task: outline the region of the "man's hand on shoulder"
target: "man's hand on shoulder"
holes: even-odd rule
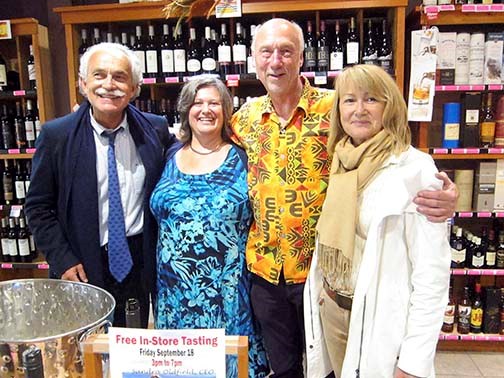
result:
[[[78,264],[74,266],[65,271],[61,277],[61,279],[66,280],[80,282],[88,282],[88,280],[82,264]]]
[[[442,190],[435,191],[427,190],[420,191],[414,199],[414,203],[418,205],[417,209],[419,213],[425,215],[430,222],[443,222],[447,219],[453,216],[456,204],[459,194],[457,187],[448,177],[445,172],[436,173],[436,178],[437,178],[443,181],[443,186]]]

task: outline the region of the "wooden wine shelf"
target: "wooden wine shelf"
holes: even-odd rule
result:
[[[452,269],[451,270],[451,275],[458,276],[493,276],[504,276],[504,269],[480,269],[458,268],[454,268]]]
[[[422,151],[429,154],[436,160],[487,160],[504,159],[504,148],[436,148],[430,147],[432,148],[418,148]]]
[[[421,25],[457,25],[480,24],[493,24],[504,23],[504,13],[502,10],[502,4],[493,4],[493,8],[491,8],[487,5],[477,4],[479,5],[463,5],[416,7],[416,11],[421,13]]]
[[[459,212],[455,212],[453,215],[454,218],[504,218],[504,212],[502,211],[484,211],[480,212],[476,211],[463,211]]]
[[[44,270],[48,270],[49,268],[49,264],[45,261],[38,261],[34,262],[27,263],[15,262],[4,262],[0,263],[0,269],[29,269]]]
[[[435,92],[457,92],[484,91],[502,91],[504,87],[504,84],[490,84],[486,85],[435,85]]]

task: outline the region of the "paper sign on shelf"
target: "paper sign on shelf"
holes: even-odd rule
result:
[[[434,27],[429,29],[412,31],[411,66],[410,83],[408,101],[408,121],[431,121],[433,109],[433,101],[435,90],[435,78],[437,57],[436,53],[439,31]]]
[[[161,330],[122,328],[110,327],[109,332],[110,378],[173,378],[177,377],[194,378],[226,378],[225,359],[225,334],[224,329],[175,330]]]
[[[11,39],[12,37],[10,20],[0,20],[0,39]]]
[[[215,12],[216,18],[223,18],[242,17],[242,11],[241,0],[220,0],[215,7]]]

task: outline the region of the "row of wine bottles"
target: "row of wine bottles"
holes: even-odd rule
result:
[[[28,58],[26,62],[26,67],[28,74],[29,84],[28,82],[29,88],[21,88],[20,77],[18,70],[17,63],[17,59],[11,59],[9,65],[2,55],[0,55],[0,91],[13,91],[23,89],[27,89],[36,90],[36,74],[35,61],[33,53],[33,49],[32,45],[29,45],[29,53]]]
[[[35,147],[35,141],[40,132],[40,122],[37,110],[32,99],[27,99],[24,103],[18,102],[15,103],[15,108],[9,106],[5,103],[1,106],[2,111],[0,117],[0,130],[1,128],[0,145],[0,149],[29,148]]]
[[[26,195],[30,186],[31,164],[31,160],[21,160],[23,159],[14,160],[4,159],[2,173],[2,184],[0,187],[0,203],[3,205],[21,205],[25,203]]]
[[[188,31],[181,25],[178,29],[163,23],[161,36],[155,25],[149,25],[146,39],[141,25],[135,26],[135,36],[122,32],[120,37],[111,33],[106,33],[105,41],[121,43],[131,48],[137,55],[141,63],[144,77],[162,77],[194,75],[202,73],[219,74],[223,76],[230,74],[255,74],[256,70],[250,46],[255,33],[256,25],[250,25],[249,31],[239,21],[231,43],[227,23],[220,23],[220,35],[210,25],[201,30],[190,26]],[[386,19],[381,19],[379,28],[371,18],[366,23],[367,27],[362,49],[355,18],[351,17],[347,23],[347,33],[343,34],[344,21],[334,20],[334,35],[329,32],[328,26],[332,21],[320,21],[319,34],[315,35],[312,21],[307,21],[304,34],[305,44],[303,71],[337,71],[350,64],[364,63],[380,65],[393,75],[393,53]],[[98,28],[94,28],[92,43],[88,39],[87,29],[81,29],[81,41],[78,54],[83,54],[90,45],[104,41]]]
[[[454,298],[452,289],[450,286],[449,300],[445,312],[444,320],[441,330],[446,333],[450,333],[454,331],[454,325],[457,324],[457,334],[464,334],[472,333],[477,334],[483,332],[489,334],[494,334],[499,333],[504,335],[504,288],[499,289],[494,287],[485,287],[482,295],[482,289],[480,283],[476,283],[473,295],[471,295],[469,286],[465,286],[461,297],[457,303]]]
[[[0,238],[1,253],[2,261],[7,262],[32,262],[37,256],[37,252],[33,236],[29,230],[23,213],[21,213],[19,217],[4,217],[1,219]]]
[[[454,225],[450,236],[451,256],[451,268],[469,268],[480,269],[484,268],[493,269],[504,269],[504,230],[499,231],[498,238],[498,244],[495,238],[495,232],[492,228],[488,231],[486,227],[482,227],[480,236],[476,236],[468,230],[458,226]]]

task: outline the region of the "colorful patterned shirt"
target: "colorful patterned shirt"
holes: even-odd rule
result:
[[[308,274],[315,242],[315,226],[319,218],[327,187],[330,164],[326,148],[329,128],[329,115],[333,100],[333,92],[328,90],[313,88],[305,78],[300,77],[304,84],[301,98],[286,126],[282,126],[279,118],[275,112],[269,95],[263,96],[242,106],[232,119],[233,132],[247,152],[249,167],[248,178],[249,194],[252,204],[254,220],[250,230],[246,251],[247,266],[249,270],[274,284],[278,283],[282,269],[287,284],[304,283]]]

